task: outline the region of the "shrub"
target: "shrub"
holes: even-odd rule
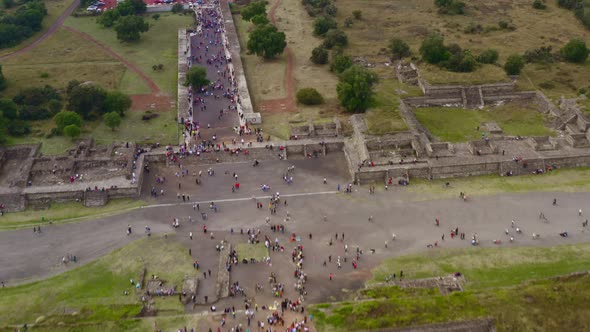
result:
[[[517,54],[514,54],[509,56],[504,65],[504,69],[508,75],[519,75],[521,71],[525,64],[523,57]]]
[[[175,3],[172,7],[171,11],[176,14],[181,13],[184,11],[184,8],[182,4],[180,3]]]
[[[82,123],[82,119],[80,115],[72,111],[61,111],[54,116],[54,121],[56,125],[57,131],[59,133],[63,132],[64,128],[70,125],[75,125],[81,127]]]
[[[471,22],[463,31],[464,33],[471,34],[477,34],[483,32],[484,30],[483,26],[481,24],[477,24],[473,22]]]
[[[362,11],[360,10],[354,10],[352,13],[353,17],[357,20],[360,20],[362,17]]]
[[[326,64],[328,61],[328,56],[329,56],[328,52],[325,48],[321,47],[317,47],[312,50],[312,54],[310,58],[313,63],[318,64]]]
[[[323,11],[326,15],[331,16],[335,16],[337,12],[337,7],[335,5],[331,4],[330,4],[326,6]]]
[[[352,26],[354,22],[352,17],[347,17],[344,22],[345,26],[346,27],[350,27]]]
[[[542,47],[525,51],[523,57],[526,63],[550,63],[554,62],[554,56],[552,52],[552,46],[544,46]]]
[[[322,96],[316,89],[312,88],[303,88],[298,91],[296,95],[297,101],[302,104],[307,105],[317,105],[321,104],[325,101],[324,100]]]
[[[322,16],[317,18],[314,22],[314,34],[317,36],[322,36],[326,34],[330,29],[334,29],[337,27],[337,23],[333,18],[324,16]]]
[[[63,130],[64,134],[68,137],[72,138],[73,139],[81,135],[81,131],[80,127],[77,126],[73,124],[66,126]]]
[[[460,51],[452,53],[451,57],[445,62],[442,64],[449,70],[455,72],[470,72],[476,69],[477,65],[477,62],[475,58],[469,50],[460,50]]]
[[[437,34],[432,34],[425,39],[422,43],[420,49],[420,53],[423,59],[428,62],[432,64],[437,64],[443,61],[446,61],[450,56],[449,50],[445,47],[444,43],[444,39],[441,35]]]
[[[390,53],[392,58],[397,59],[402,59],[402,58],[410,56],[411,54],[410,48],[408,44],[404,41],[398,38],[394,38],[392,39],[391,39],[388,45],[388,50]]]
[[[330,29],[325,35],[325,39],[323,45],[325,48],[330,49],[334,47],[345,47],[348,43],[348,38],[344,31],[337,29]]]
[[[488,49],[483,52],[477,57],[477,61],[480,63],[487,64],[492,64],[496,63],[499,57],[499,54],[497,50],[493,49]]]
[[[335,54],[332,59],[332,61],[330,65],[330,70],[336,73],[341,73],[352,66],[353,64],[352,58],[349,56],[341,54]]]
[[[544,81],[540,83],[539,82],[539,87],[545,89],[551,89],[555,88],[555,84],[553,82],[549,81]]]
[[[10,121],[8,127],[7,126],[8,132],[9,134],[13,136],[23,136],[28,134],[31,132],[31,128],[30,124],[26,121],[18,119],[15,119]]]
[[[158,13],[152,15],[152,19],[157,20],[159,20],[160,16],[160,14],[156,14]]]
[[[585,62],[588,57],[590,51],[587,47],[585,41],[576,38],[569,41],[560,51],[561,55],[563,56],[566,61],[576,63],[581,63]]]
[[[465,3],[455,0],[436,0],[434,1],[435,5],[439,8],[439,13],[442,14],[456,15],[460,15],[464,14]]]
[[[546,5],[545,5],[544,1],[540,0],[534,0],[532,6],[534,9],[538,9],[541,10],[546,9]]]

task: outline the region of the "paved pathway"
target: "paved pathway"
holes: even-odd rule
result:
[[[589,210],[578,216],[578,212],[590,198],[590,193],[546,193],[512,194],[475,198],[466,203],[458,199],[412,202],[412,196],[399,187],[370,196],[364,188],[356,188],[353,194],[336,193],[337,183],[344,180],[338,173],[322,171],[321,159],[304,160],[296,170],[294,184],[281,187],[281,194],[288,204],[279,211],[279,215],[271,216],[271,223],[284,224],[285,212],[289,211],[291,220],[286,223],[289,232],[301,234],[313,233],[313,242],[305,242],[309,264],[318,267],[328,254],[339,255],[340,246],[326,247],[335,232],[347,233],[347,243],[353,248],[359,246],[368,252],[370,248],[376,248],[376,254],[362,267],[368,274],[368,268],[388,256],[425,251],[427,244],[438,242],[439,247],[457,247],[474,248],[468,242],[473,232],[478,234],[481,246],[494,247],[493,239],[502,239],[502,246],[535,245],[545,246],[590,241],[590,232],[583,231],[581,224]],[[11,281],[49,276],[64,271],[65,267],[60,264],[61,257],[69,253],[79,256],[81,263],[86,263],[143,236],[143,229],[147,224],[155,234],[179,232],[184,236],[189,230],[199,234],[204,223],[218,235],[217,240],[228,234],[230,229],[262,228],[264,232],[269,232],[264,219],[269,215],[266,208],[256,209],[254,196],[259,196],[260,201],[266,203],[267,193],[262,193],[257,185],[266,174],[277,178],[284,165],[278,162],[269,162],[265,169],[233,164],[219,165],[214,177],[203,176],[203,187],[186,188],[192,199],[201,201],[200,209],[209,212],[207,221],[202,220],[199,212],[194,210],[192,204],[179,201],[173,193],[153,201],[154,206],[95,220],[71,224],[44,226],[40,236],[29,229],[0,232],[0,280]],[[515,235],[515,242],[510,244],[504,232],[513,218],[523,230],[523,235]],[[233,183],[232,170],[237,170],[242,183],[241,191],[233,194],[222,183]],[[451,240],[448,233],[454,226],[467,234],[467,240]],[[181,229],[173,230],[170,225],[173,218],[181,218]],[[220,208],[219,212],[210,211],[207,206],[209,201],[216,201]],[[539,211],[543,211],[551,222],[541,223],[538,218]],[[125,231],[129,223],[137,234],[127,238]],[[334,291],[328,288],[316,296],[326,296]],[[194,177],[180,178],[187,187]],[[434,227],[434,217],[440,217],[441,227]],[[569,231],[568,239],[558,236],[558,232]],[[176,186],[173,175],[167,175],[171,186]],[[532,232],[542,234],[540,239],[532,240]],[[558,198],[559,206],[550,205],[554,196]],[[383,241],[389,241],[389,249],[383,249]],[[391,233],[397,233],[396,242],[391,241]],[[374,222],[368,223],[368,215],[374,216]],[[342,273],[354,273],[348,266]],[[328,184],[322,184],[324,175],[328,180]],[[440,240],[443,233],[447,235],[445,241]],[[325,272],[310,270],[322,276]],[[361,281],[364,277],[360,277],[349,282]],[[189,214],[195,223],[188,223]],[[323,222],[323,216],[328,216],[328,221]]]

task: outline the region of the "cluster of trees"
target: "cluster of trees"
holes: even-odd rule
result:
[[[35,32],[40,31],[42,27],[42,22],[47,13],[46,7],[42,1],[38,0],[34,0],[26,2],[12,13],[0,12],[0,48],[4,48],[11,47],[18,44],[30,36]]]
[[[0,143],[5,142],[7,134],[14,136],[22,136],[31,133],[31,121],[49,119],[53,117],[56,126],[50,135],[59,135],[63,134],[70,137],[76,137],[81,133],[82,120],[95,120],[101,117],[107,126],[113,129],[120,125],[122,117],[131,106],[131,99],[126,95],[117,91],[106,91],[99,86],[92,84],[82,84],[77,81],[70,81],[64,94],[50,86],[28,88],[21,91],[11,99],[7,98],[0,98]],[[63,110],[65,105],[67,110]]]
[[[439,8],[439,13],[443,14],[454,15],[463,15],[465,12],[465,3],[461,1],[457,0],[434,0],[435,5]]]
[[[302,0],[302,3],[306,9],[307,13],[312,17],[321,16],[329,16],[333,17],[337,14],[337,9],[332,0]]]
[[[559,60],[580,64],[585,63],[590,53],[590,49],[586,45],[585,41],[581,39],[575,38],[572,39],[563,47],[557,52],[553,52],[552,46],[545,46],[531,50],[526,50],[523,56],[516,54],[512,55],[508,58],[504,68],[509,75],[517,75],[526,63],[550,63]]]
[[[423,59],[429,63],[443,67],[450,71],[457,72],[470,72],[475,70],[480,63],[495,63],[498,59],[498,52],[492,49],[484,51],[480,55],[476,56],[468,49],[463,49],[457,44],[444,45],[444,37],[438,34],[433,34],[424,39],[419,50]]]
[[[117,34],[117,37],[120,41],[129,42],[139,41],[142,33],[149,31],[149,25],[140,14],[146,13],[147,5],[141,0],[125,0],[112,9],[104,12],[97,20],[97,22],[105,27],[114,27]]]
[[[277,27],[270,22],[266,13],[267,1],[255,1],[244,7],[241,11],[241,15],[243,20],[252,22],[255,26],[251,32],[250,30],[247,46],[248,51],[266,59],[271,59],[280,54],[282,54],[287,45],[286,40],[286,35],[282,32],[278,31]]]
[[[338,28],[336,20],[331,16],[318,16],[314,22],[313,31],[315,36],[323,37],[324,39],[323,43],[319,46],[313,49],[310,59],[314,64],[327,64],[329,59],[329,54],[328,50],[333,50],[333,57],[337,54],[343,53],[341,52],[348,44],[348,38],[345,32]]]
[[[579,19],[586,28],[590,29],[590,2],[585,0],[558,0],[558,4],[560,7],[572,10],[577,18]]]

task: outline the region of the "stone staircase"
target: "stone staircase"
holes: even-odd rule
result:
[[[480,86],[473,86],[471,87],[466,87],[462,89],[463,104],[464,108],[471,109],[478,109],[484,106],[484,102],[482,92]]]

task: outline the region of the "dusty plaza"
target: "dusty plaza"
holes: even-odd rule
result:
[[[410,26],[400,35],[411,34],[405,50],[397,39],[374,53],[368,42],[377,44],[379,34],[363,35],[377,23],[374,11],[388,11],[395,20],[382,25],[388,31],[406,23],[397,11],[444,18],[436,30],[454,42],[480,47],[456,37],[460,33],[489,39],[491,34],[520,33],[517,16],[494,27],[457,23],[463,15],[531,10],[531,4],[467,4],[457,0],[408,3],[400,0],[360,10],[348,1],[271,2],[214,0],[149,2],[126,0],[122,6],[144,5],[143,11],[129,16],[150,18],[153,26],[181,17],[195,22],[174,30],[172,50],[162,57],[175,58],[174,66],[131,62],[140,42],[114,45],[115,38],[102,35],[112,26],[119,30],[126,19],[118,4],[97,2],[64,5],[55,22],[33,44],[0,54],[0,61],[24,55],[66,29],[119,60],[129,71],[119,77],[131,94],[125,115],[110,127],[106,116],[79,123],[77,135],[52,127],[50,136],[36,132],[58,118],[37,120],[31,137],[11,137],[0,149],[0,331],[174,331],[181,332],[366,331],[590,331],[588,300],[590,293],[590,117],[586,83],[559,97],[547,81],[537,84],[538,67],[559,64],[565,73],[567,52],[551,54],[551,46],[527,53],[514,73],[506,53],[488,63],[455,43],[444,45],[442,35],[425,33],[420,26]],[[153,139],[154,127],[132,138],[127,133],[162,120],[167,111],[175,114],[159,129],[171,132],[171,141]],[[305,103],[303,75],[316,71],[310,80],[320,91],[316,103]],[[427,60],[428,38],[445,52],[446,62],[437,63]],[[71,89],[96,84],[89,80],[55,90],[67,94],[61,107],[72,108]],[[274,54],[253,44],[265,42],[257,32],[283,46]],[[0,102],[0,125],[8,120],[8,94]],[[67,141],[60,153],[48,153],[48,144]],[[28,108],[12,95],[19,116]],[[548,2],[536,0],[532,8],[546,10]],[[534,60],[543,55],[555,57],[542,65]],[[324,40],[309,57],[311,41]],[[361,103],[363,86],[368,85],[367,100]],[[92,126],[109,127],[97,136]],[[426,40],[415,53],[418,35]],[[548,9],[565,11],[561,2]],[[345,81],[363,76],[363,83]],[[141,81],[149,93],[134,85]]]

